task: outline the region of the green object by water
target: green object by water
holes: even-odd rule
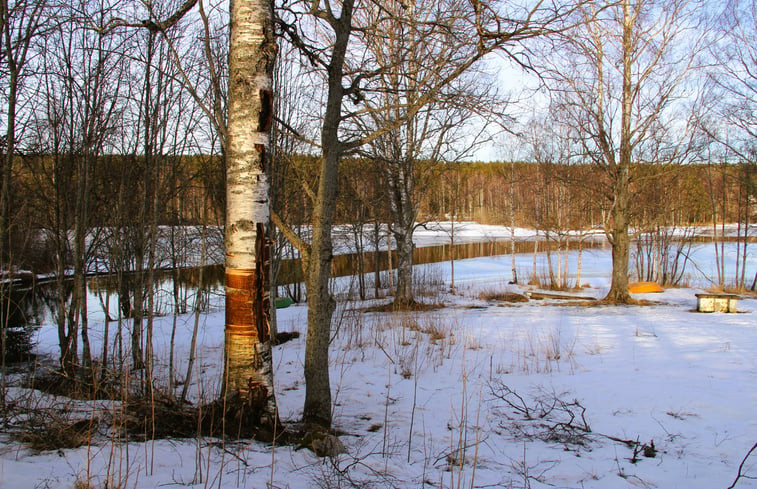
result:
[[[282,308],[286,308],[293,304],[293,302],[290,298],[286,297],[280,297],[275,300],[275,307],[278,309]]]

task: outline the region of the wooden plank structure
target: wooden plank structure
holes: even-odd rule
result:
[[[525,293],[527,297],[538,300],[545,299],[572,300],[581,300],[594,301],[597,299],[595,297],[582,295],[575,295],[567,293],[548,292],[536,291],[527,291]]]
[[[697,299],[697,312],[720,312],[733,313],[737,312],[737,302],[740,297],[736,294],[718,293],[700,293],[696,294]]]

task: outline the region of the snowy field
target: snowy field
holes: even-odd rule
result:
[[[250,442],[223,445],[217,440],[159,440],[154,442],[121,444],[110,442],[105,428],[89,447],[35,453],[3,435],[0,451],[0,488],[292,488],[398,487],[403,488],[727,488],[733,483],[743,459],[757,439],[757,299],[739,300],[739,314],[695,313],[695,293],[705,290],[714,274],[711,246],[697,245],[693,256],[700,271],[691,268],[690,287],[637,296],[656,303],[648,306],[584,306],[555,301],[508,303],[482,300],[481,293],[525,291],[510,284],[510,256],[455,261],[455,294],[449,293],[450,263],[418,266],[426,301],[440,302],[443,307],[427,312],[396,315],[360,312],[360,308],[374,303],[340,302],[330,357],[335,426],[348,453],[320,460],[308,450]],[[303,365],[306,312],[304,304],[278,310],[279,330],[302,332],[302,337],[274,348],[275,378],[281,418],[295,422],[300,416],[304,397]],[[212,398],[218,390],[223,343],[223,310],[204,315],[198,349],[200,382],[192,387],[194,397]],[[600,298],[609,286],[610,255],[608,250],[584,250],[582,280],[591,286],[580,293]],[[171,317],[156,321],[156,350],[166,368]],[[757,487],[757,452],[745,461],[737,488]],[[186,359],[193,316],[179,317],[178,360]],[[39,353],[54,355],[57,348],[54,327],[42,326],[37,339]],[[108,417],[93,406],[47,399],[83,416]],[[517,269],[523,277],[530,273],[532,256],[518,255]],[[24,403],[38,403],[40,395],[30,397],[14,388]],[[757,266],[752,255],[746,277],[753,277]],[[346,288],[350,279],[341,279],[337,287]]]

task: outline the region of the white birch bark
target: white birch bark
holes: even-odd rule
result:
[[[225,234],[226,256],[226,310],[224,392],[226,422],[229,427],[255,430],[260,427],[272,427],[277,423],[271,360],[271,345],[268,327],[268,298],[266,285],[267,263],[264,227],[269,219],[268,180],[264,171],[272,106],[272,71],[276,47],[273,37],[271,4],[263,0],[236,0],[232,2],[229,65],[230,72],[229,87],[227,172],[227,209]]]

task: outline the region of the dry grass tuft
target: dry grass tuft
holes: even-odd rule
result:
[[[40,369],[28,377],[28,387],[49,394],[66,397],[70,399],[86,400],[105,399],[111,400],[119,398],[121,394],[119,381],[120,377],[120,372],[109,372],[104,381],[92,376],[92,372],[81,367],[77,372],[71,375],[66,374],[58,370],[50,369]]]
[[[428,335],[428,338],[431,343],[435,343],[444,339],[451,335],[452,332],[450,324],[439,318],[425,316],[417,319],[411,318],[403,322],[403,326],[410,330],[422,333]]]
[[[198,434],[198,423],[197,418],[199,414],[197,408],[187,405],[182,405],[175,401],[156,399],[152,401],[146,398],[132,398],[125,405],[126,415],[124,425],[126,432],[136,439],[156,439],[176,437],[193,438]]]
[[[36,451],[47,451],[76,448],[89,444],[98,427],[98,421],[94,419],[80,419],[75,421],[69,420],[56,412],[50,411],[38,411],[32,413],[22,425],[21,430],[12,434],[13,439]]]
[[[744,295],[753,297],[757,297],[757,289],[753,290],[747,289],[748,288],[732,285],[727,285],[723,287],[717,285],[713,285],[706,289],[706,292],[711,293],[724,293],[729,294]]]
[[[363,312],[379,312],[384,313],[407,312],[425,312],[440,309],[445,307],[444,304],[436,303],[426,303],[417,301],[413,301],[409,303],[395,301],[393,302],[371,306],[360,309]]]

